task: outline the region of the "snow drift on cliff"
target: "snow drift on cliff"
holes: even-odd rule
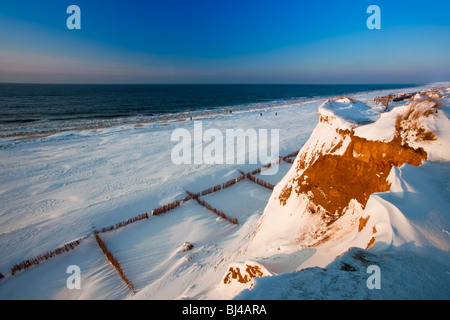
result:
[[[448,214],[450,182],[450,165],[442,162],[427,162],[419,167],[407,165],[392,170],[389,179],[392,183],[391,191],[376,194],[371,196],[362,215],[365,223],[361,230],[355,231],[351,240],[344,244],[334,243],[338,248],[349,246],[349,250],[326,265],[319,267],[310,262],[311,268],[306,268],[298,272],[281,274],[274,276],[255,279],[251,290],[244,290],[235,299],[450,299],[450,260],[449,256],[450,244],[450,218]],[[380,289],[369,289],[367,283],[371,275],[369,266],[378,266],[380,275]],[[322,252],[321,256],[325,257],[325,252],[333,250],[333,243],[328,246],[318,246],[316,254]],[[374,244],[370,250],[365,250],[364,246],[369,238],[374,239]]]
[[[238,298],[380,298],[412,298],[435,297],[446,298],[450,296],[448,271],[450,267],[450,220],[448,216],[450,160],[450,121],[448,117],[449,91],[441,89],[422,93],[402,102],[393,103],[388,111],[369,101],[365,103],[346,98],[325,102],[318,109],[320,121],[309,139],[300,151],[290,170],[274,189],[247,250],[248,257],[264,266],[272,275],[300,271],[291,275],[273,276],[254,279],[254,285],[241,294]],[[368,261],[384,270],[383,277],[386,290],[382,294],[368,293],[366,285]],[[342,289],[321,291],[333,279],[338,280]],[[400,270],[405,261],[411,261],[412,265]],[[360,282],[361,290],[354,289],[355,282]],[[428,275],[422,277],[416,272],[426,271]],[[422,290],[420,294],[414,294],[415,288]]]

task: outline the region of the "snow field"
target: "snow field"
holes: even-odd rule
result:
[[[238,225],[233,225],[191,200],[160,216],[156,216],[101,235],[108,248],[119,261],[126,275],[134,284],[138,292],[133,296],[103,254],[93,237],[85,239],[79,247],[12,276],[7,275],[9,268],[20,261],[34,257],[89,234],[94,230],[109,226],[185,196],[185,189],[195,193],[238,176],[237,169],[248,173],[262,165],[174,165],[169,157],[174,144],[169,140],[173,130],[180,127],[193,130],[193,122],[185,121],[164,125],[124,126],[104,129],[61,133],[46,138],[17,141],[6,139],[0,140],[0,271],[8,277],[0,281],[0,298],[5,299],[127,299],[169,299],[192,298],[228,299],[233,297],[236,291],[215,290],[231,264],[248,260],[247,247],[258,225],[260,217],[271,195],[271,191],[247,180],[202,198],[214,207],[240,220]],[[313,101],[261,111],[244,111],[202,119],[204,129],[215,128],[224,132],[228,128],[280,129],[280,156],[285,155],[299,149],[308,139],[317,123],[317,109],[323,101]],[[261,256],[258,261],[274,274],[298,270],[316,261],[332,260],[333,248],[317,251],[304,249],[298,252],[288,250],[268,256]],[[441,216],[430,213],[428,219],[418,227],[430,233],[430,237],[420,238],[421,243],[438,243],[444,246],[450,228],[444,227],[439,237],[433,236]],[[67,290],[66,285],[66,267],[72,264],[80,265],[82,273],[82,290]],[[374,226],[378,229],[377,240],[390,239],[389,223],[383,216],[377,219],[372,214],[364,232]],[[275,185],[291,167],[283,161],[276,176],[255,175]],[[383,93],[377,92],[358,95],[365,100]],[[195,246],[190,250],[183,252],[183,243],[188,241]],[[444,185],[446,192],[443,196],[443,207],[448,201],[448,186]],[[394,231],[391,239],[400,239]],[[260,281],[269,281],[257,278],[255,289]]]
[[[178,122],[167,126],[144,126],[136,128],[130,125],[114,128],[57,134],[46,138],[18,141],[2,140],[0,152],[0,201],[2,205],[0,212],[0,270],[6,276],[12,265],[37,256],[76,239],[82,238],[92,232],[145,212],[151,213],[151,209],[185,196],[184,190],[199,191],[213,185],[227,181],[239,175],[236,169],[251,171],[261,165],[173,165],[170,159],[171,144],[170,135],[174,128],[182,126],[192,130],[192,122]],[[292,119],[292,113],[316,120],[315,109],[318,102],[307,106],[301,105],[290,106],[278,111],[277,118],[272,112],[260,117],[258,112],[247,112],[203,120],[204,127],[225,130],[229,128],[275,128],[286,119]],[[39,286],[34,288],[35,295],[28,295],[19,290],[2,290],[14,284],[18,276],[30,279],[30,288],[37,282],[26,276],[30,271],[33,275],[57,265],[53,261],[63,261],[72,254],[86,249],[84,241],[74,252],[66,253],[1,281],[0,290],[5,298],[12,297],[26,298],[35,297],[56,298],[58,290],[47,292],[43,282],[56,283],[48,277],[34,277],[44,279]],[[103,293],[98,279],[88,287],[86,280],[82,286],[96,295],[88,293],[67,295],[76,298],[124,298],[126,294],[116,294],[106,287]],[[286,142],[292,140],[291,145],[298,139],[298,132],[280,128],[281,156],[284,150],[292,151]],[[221,218],[195,203],[195,207],[216,225]],[[253,195],[268,194],[268,190],[248,181],[243,181],[252,190],[260,190]],[[94,241],[99,260],[114,271]],[[101,235],[110,250],[109,235],[105,233]],[[263,196],[255,199],[263,208],[266,201]],[[146,278],[138,279],[137,288],[143,288]],[[173,243],[170,253],[187,239],[180,239],[181,243]],[[309,131],[307,127],[301,135],[305,140]],[[117,275],[117,287],[125,287]],[[123,266],[128,277],[133,279],[133,275]],[[65,289],[65,282],[59,282],[60,290]],[[63,266],[61,278],[68,277]],[[166,219],[170,217],[154,217],[148,220]],[[170,297],[176,297],[175,290],[171,290]],[[83,274],[89,270],[80,265]],[[220,279],[224,274],[218,273],[215,279]],[[229,228],[229,223],[224,221],[223,225]],[[164,229],[167,224],[163,223],[159,228]],[[206,231],[205,224],[199,231]],[[254,205],[251,212],[258,211]],[[211,232],[218,231],[213,227]],[[234,192],[226,191],[230,195]],[[90,256],[86,255],[87,262]]]
[[[373,193],[363,209],[357,202],[349,202],[349,210],[332,225],[334,232],[329,238],[312,246],[303,238],[295,237],[296,233],[308,235],[308,225],[313,233],[322,227],[323,222],[307,212],[305,195],[301,194],[290,198],[286,205],[281,207],[277,198],[282,187],[295,176],[294,166],[277,186],[261,220],[267,226],[258,231],[258,241],[250,245],[250,258],[256,257],[260,263],[273,273],[272,277],[255,278],[252,289],[245,288],[235,299],[448,299],[450,295],[450,281],[448,276],[450,268],[450,218],[448,209],[450,205],[449,186],[449,162],[450,121],[448,117],[449,96],[439,99],[443,105],[426,118],[419,118],[418,123],[434,130],[438,139],[426,141],[416,140],[414,147],[422,147],[428,154],[428,160],[418,167],[406,164],[392,168],[388,177],[391,187],[389,191]],[[334,139],[335,127],[354,127],[355,121],[363,124],[355,129],[355,135],[372,140],[390,141],[393,137],[396,117],[407,111],[410,104],[419,109],[420,97],[416,96],[413,102],[396,103],[389,112],[384,113],[373,123],[364,118],[367,110],[347,99],[339,99],[337,106],[328,102],[318,109],[332,120],[318,125],[302,151],[327,152],[329,143]],[[372,265],[377,266],[381,272],[381,289],[373,290],[367,285],[368,269]],[[352,108],[361,109],[349,119],[345,118]]]

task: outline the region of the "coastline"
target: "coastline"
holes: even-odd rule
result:
[[[341,94],[337,95],[327,95],[310,97],[310,98],[305,97],[288,100],[284,100],[267,102],[256,102],[243,105],[228,106],[226,107],[206,108],[190,111],[182,111],[174,113],[165,113],[149,116],[129,116],[109,119],[101,118],[74,119],[72,120],[36,120],[21,129],[19,128],[0,128],[0,139],[6,139],[21,140],[48,137],[55,134],[74,131],[77,132],[110,128],[132,125],[137,126],[157,126],[161,125],[165,126],[177,122],[196,120],[225,116],[248,112],[264,112],[273,109],[286,107],[297,104],[313,102],[328,99],[333,99],[343,95]],[[425,88],[436,84],[428,84],[399,89],[386,89],[371,91],[363,91],[349,94],[344,96],[361,96],[369,94],[385,95],[391,92],[395,92],[407,90],[412,90],[416,88]]]
[[[167,126],[126,126],[79,132],[72,135],[55,135],[44,138],[19,141],[0,149],[3,161],[0,165],[0,199],[4,205],[0,212],[0,272],[6,274],[9,267],[30,258],[53,250],[102,228],[117,223],[185,197],[187,191],[198,192],[240,176],[239,170],[249,172],[259,168],[260,164],[209,165],[205,164],[175,165],[170,161],[172,146],[170,136],[173,130],[180,127],[192,129],[191,121],[172,122]],[[99,280],[94,274],[105,274],[109,264],[99,261],[94,240],[88,239],[72,252],[0,282],[0,297],[7,299],[16,297],[23,298],[23,294],[14,290],[16,279],[28,287],[31,297],[49,298],[112,298],[179,299],[185,297],[214,297],[203,292],[212,286],[220,283],[230,264],[245,256],[244,248],[257,226],[265,206],[272,192],[250,181],[244,181],[222,191],[205,195],[204,202],[240,221],[236,226],[200,207],[193,201],[174,209],[168,215],[154,216],[126,227],[103,234],[102,239],[121,263],[127,275],[139,291],[134,297],[111,272]],[[204,130],[212,128],[224,131],[230,128],[280,129],[280,156],[287,155],[300,148],[310,137],[319,119],[317,111],[324,99],[286,105],[276,108],[278,115],[268,111],[261,117],[258,109],[247,112],[235,112],[231,115],[203,118]],[[69,291],[60,285],[65,273],[54,279],[52,270],[64,268],[68,262],[80,265],[86,274],[87,289],[82,294]],[[284,162],[278,176],[269,182],[276,185],[292,166]],[[370,101],[382,93],[375,91],[354,96]],[[54,288],[44,293],[38,290],[47,281]],[[181,249],[186,242],[194,244],[193,249],[188,251]],[[396,92],[406,92],[410,89],[403,89]],[[144,273],[141,268],[144,263],[146,268]]]

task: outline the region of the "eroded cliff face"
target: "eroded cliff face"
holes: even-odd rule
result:
[[[384,198],[392,195],[382,194],[371,197],[374,193],[390,191],[402,200],[406,193],[415,193],[414,185],[421,184],[416,179],[412,185],[402,178],[402,173],[422,169],[427,172],[426,166],[421,166],[424,162],[449,161],[450,153],[441,150],[450,150],[450,121],[446,113],[440,109],[440,100],[448,105],[450,88],[424,94],[412,95],[391,107],[390,111],[369,102],[365,103],[346,98],[326,101],[318,108],[319,122],[308,140],[302,148],[288,173],[275,187],[262,215],[252,238],[245,250],[248,261],[231,265],[219,286],[235,293],[244,288],[252,288],[256,278],[298,271],[311,267],[326,267],[337,257],[354,248],[381,250],[392,245],[431,243],[448,249],[448,243],[427,230],[436,230],[425,213],[425,226],[416,225],[417,215],[413,209],[414,222],[395,205]],[[354,271],[351,266],[344,266],[340,270]]]
[[[320,121],[310,138],[300,151],[291,169],[281,182],[276,186],[257,228],[249,248],[256,254],[264,254],[264,247],[267,254],[283,251],[287,252],[316,246],[330,240],[337,240],[346,236],[353,232],[360,232],[362,213],[371,194],[378,192],[384,192],[390,190],[390,183],[387,179],[393,167],[399,167],[405,164],[420,166],[427,158],[427,153],[421,146],[425,140],[434,140],[435,136],[424,123],[437,112],[438,104],[435,100],[420,99],[384,114],[382,121],[387,123],[378,124],[379,116],[375,120],[363,118],[369,107],[347,99],[340,99],[337,103],[327,100],[319,110]],[[379,140],[357,135],[357,129],[366,125],[385,128],[389,134],[383,134],[384,138]],[[353,108],[360,108],[354,111],[362,121],[368,120],[363,124],[340,117],[339,112],[333,109],[341,107],[347,114]],[[367,239],[368,246],[373,245],[375,239]]]
[[[292,184],[284,187],[279,197],[281,205],[285,204],[294,191],[298,196],[303,193],[307,196],[311,203],[324,209],[323,213],[328,221],[339,218],[352,199],[356,199],[364,208],[370,195],[376,192],[383,192],[389,190],[390,186],[386,179],[393,166],[400,166],[405,163],[416,166],[420,165],[428,157],[424,149],[413,149],[406,144],[402,144],[401,139],[396,138],[389,142],[373,141],[355,136],[353,130],[343,130],[337,129],[337,133],[342,137],[342,141],[348,139],[350,140],[343,154],[336,155],[332,153],[328,154],[321,154],[313,163],[308,166],[303,163],[301,155],[297,164],[298,171],[305,168],[302,174],[294,178]]]

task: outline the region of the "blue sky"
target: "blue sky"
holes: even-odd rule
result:
[[[143,1],[93,0],[48,1],[1,0],[0,8],[0,82],[115,83],[397,83],[420,83],[450,80],[450,1],[442,0],[417,1],[413,0],[370,1],[232,0],[151,0]],[[74,4],[81,8],[81,30],[70,30],[66,27],[67,7]],[[374,4],[381,8],[381,30],[370,30],[366,27],[367,7]]]

